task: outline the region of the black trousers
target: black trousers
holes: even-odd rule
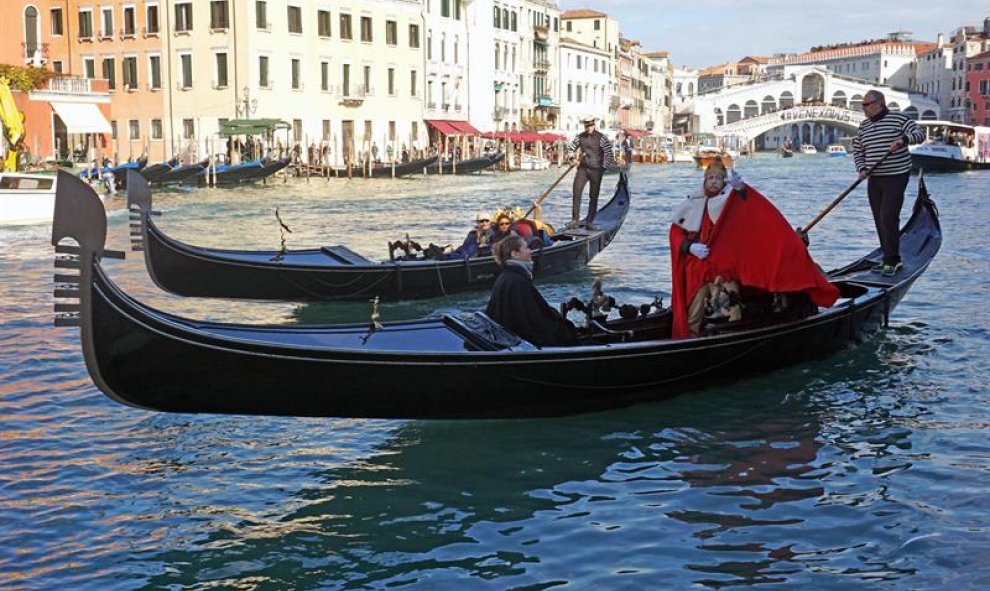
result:
[[[873,176],[869,177],[867,190],[870,204],[881,247],[884,254],[884,264],[895,264],[900,262],[899,247],[900,214],[903,204],[905,191],[909,180],[909,172],[898,175],[886,176]]]
[[[573,184],[572,221],[578,221],[580,217],[582,193],[586,184],[590,182],[589,197],[589,205],[587,217],[587,223],[591,225],[597,212],[597,206],[604,169],[594,169],[581,166],[577,170]]]

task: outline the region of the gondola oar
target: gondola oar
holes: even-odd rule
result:
[[[557,185],[574,169],[577,164],[577,158],[573,163],[569,165],[567,169],[560,176],[525,213],[521,218],[525,219],[546,199]]]
[[[888,150],[883,157],[867,170],[865,176],[856,180],[808,224],[806,227],[797,229],[798,233],[804,236],[833,209],[865,179],[869,177],[875,169],[887,159],[893,152]]]

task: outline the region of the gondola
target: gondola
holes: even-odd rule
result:
[[[370,296],[388,300],[433,297],[466,290],[490,287],[497,274],[497,267],[491,254],[466,259],[442,260],[429,259],[373,261],[342,245],[327,246],[308,250],[264,251],[221,250],[188,245],[166,235],[151,218],[151,191],[138,178],[128,191],[128,204],[132,211],[132,235],[135,250],[143,249],[147,268],[152,279],[162,289],[185,296],[288,300],[367,300]],[[541,278],[559,274],[585,265],[611,242],[625,219],[631,202],[626,180],[622,175],[613,198],[595,216],[596,230],[572,229],[559,232],[550,244],[534,252],[534,276]]]
[[[402,177],[417,174],[422,174],[425,168],[436,162],[437,158],[436,156],[428,158],[420,159],[404,163],[391,164],[381,165],[372,165],[370,169],[370,178],[383,178]],[[363,178],[369,176],[369,170],[367,166],[353,166],[349,168],[337,168],[332,171],[332,176],[342,177]]]
[[[287,157],[270,161],[253,161],[230,165],[217,165],[214,171],[208,167],[196,173],[192,180],[202,185],[213,183],[217,185],[232,185],[258,181],[266,178],[287,167],[291,162],[291,158]]]
[[[93,181],[97,181],[103,179],[104,175],[111,174],[113,175],[115,189],[125,189],[127,181],[127,173],[132,170],[138,172],[144,169],[148,160],[147,156],[143,156],[135,161],[125,162],[112,167],[92,168],[83,169],[80,173],[80,177]]]
[[[669,310],[641,310],[635,317],[590,324],[581,346],[536,348],[479,313],[450,314],[437,318],[381,324],[373,317],[365,324],[283,326],[227,324],[186,319],[147,307],[120,289],[108,276],[101,260],[124,255],[104,248],[107,224],[103,206],[89,187],[70,175],[59,173],[52,239],[58,267],[78,272],[55,275],[55,326],[79,326],[84,359],[93,382],[110,398],[126,405],[164,412],[336,417],[425,418],[474,418],[558,415],[621,406],[762,373],[832,353],[885,326],[892,311],[931,262],[942,244],[937,211],[921,184],[912,215],[900,234],[904,270],[891,279],[868,271],[881,256],[879,250],[827,274],[843,296],[832,306],[801,317],[751,324],[744,321],[717,325],[702,338],[671,340]]]
[[[152,183],[157,183],[178,164],[178,160],[174,158],[171,160],[166,162],[162,162],[146,167],[139,171],[145,179]]]
[[[177,184],[187,182],[205,169],[209,161],[205,160],[199,162],[188,164],[177,164],[170,170],[161,175],[158,179],[152,182],[159,185]]]
[[[435,162],[425,168],[425,173],[428,175],[444,174],[442,175],[455,174],[460,175],[477,173],[486,170],[499,163],[504,157],[503,152],[497,152],[493,154],[476,158],[457,161],[456,164],[452,161],[446,160],[441,163]]]

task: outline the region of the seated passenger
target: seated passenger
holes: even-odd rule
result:
[[[506,213],[501,213],[496,218],[496,224],[492,229],[490,240],[493,245],[511,235],[518,235],[511,229],[512,223],[511,217]]]
[[[537,346],[560,346],[578,344],[578,333],[574,325],[548,304],[533,283],[531,251],[522,237],[512,235],[494,245],[496,260],[501,267],[501,272],[495,283],[486,311],[488,316],[522,338]]]
[[[462,244],[456,249],[446,255],[446,259],[467,259],[478,255],[479,251],[490,244],[490,238],[489,233],[491,225],[489,217],[485,214],[479,214],[476,219],[476,227],[469,231]]]
[[[738,301],[739,288],[774,293],[804,293],[816,306],[831,306],[839,296],[838,288],[829,283],[812,259],[800,237],[774,205],[754,189],[746,185],[735,171],[729,179],[732,190],[726,195],[726,168],[717,160],[706,169],[702,193],[689,196],[676,211],[669,234],[672,262],[672,282],[673,338],[701,335],[707,300]],[[730,321],[738,319],[739,309],[725,311]]]

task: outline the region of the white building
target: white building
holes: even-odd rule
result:
[[[465,132],[470,129],[465,127],[451,129],[447,123],[432,123],[437,121],[446,122],[467,123],[469,90],[467,73],[468,55],[468,31],[465,10],[461,0],[425,0],[422,6],[422,18],[425,28],[425,87],[423,117],[432,128],[430,135],[431,144],[441,142],[443,136]]]
[[[522,80],[520,108],[520,121],[522,129],[539,131],[549,128],[556,127],[560,109],[559,67],[560,57],[560,8],[557,0],[521,0],[519,29],[522,60]]]
[[[650,96],[647,102],[647,118],[646,129],[653,132],[667,134],[671,133],[673,118],[673,68],[667,51],[645,53],[644,58],[649,62]]]
[[[698,86],[700,71],[696,69],[674,67],[672,74],[673,91],[672,98],[673,103],[672,132],[679,134],[684,134],[695,131],[698,125],[694,112],[694,100],[698,93]]]
[[[593,116],[602,121],[608,120],[610,112],[611,89],[614,83],[611,66],[611,55],[608,51],[579,42],[564,35],[560,42],[561,63],[560,68],[560,85],[562,90],[560,114],[558,129],[566,135],[573,135],[584,129],[579,119],[584,116]]]
[[[562,24],[561,36],[594,48],[605,51],[609,57],[606,67],[610,80],[607,92],[609,113],[605,120],[613,126],[617,126],[619,121],[620,99],[618,61],[620,39],[619,22],[605,13],[587,9],[565,10],[561,16]]]
[[[948,113],[950,109],[952,97],[951,85],[952,86],[953,47],[944,43],[943,35],[939,34],[935,47],[928,51],[919,54],[917,59],[915,77],[915,90],[924,94],[938,102],[941,112]]]

